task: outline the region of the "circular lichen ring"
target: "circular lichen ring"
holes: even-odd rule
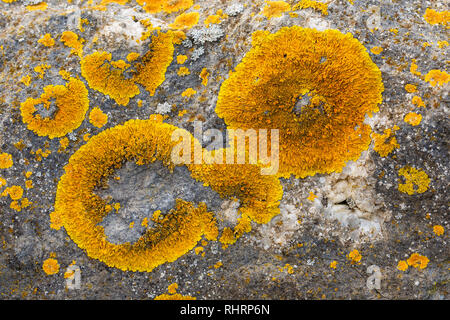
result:
[[[51,139],[64,136],[68,133],[78,128],[84,120],[87,111],[89,107],[88,91],[82,81],[74,78],[70,78],[68,83],[64,86],[63,85],[49,86],[44,87],[42,95],[38,99],[29,98],[21,104],[21,112],[22,118],[28,129],[33,131],[40,136],[47,136]],[[50,108],[53,98],[57,109],[53,117],[41,117],[37,112],[36,106],[41,105],[48,110]]]
[[[364,46],[350,34],[344,34],[336,30],[327,30],[323,32],[294,26],[284,28],[273,34],[262,31],[254,33],[252,48],[221,87],[216,108],[217,115],[224,119],[229,128],[248,129],[278,129],[280,134],[280,176],[288,177],[292,174],[301,178],[318,173],[329,173],[340,170],[345,166],[346,161],[355,160],[369,147],[371,128],[363,123],[366,114],[378,111],[378,106],[382,101],[383,84],[381,80],[381,72],[373,62]]]
[[[134,161],[140,165],[160,161],[170,169],[175,167],[171,155],[178,142],[172,140],[172,133],[176,130],[182,130],[171,125],[152,120],[131,120],[124,124],[104,131],[93,137],[71,157],[57,188],[54,218],[58,216],[71,239],[91,257],[102,261],[109,266],[125,270],[149,272],[161,264],[174,261],[192,249],[204,235],[207,240],[215,240],[219,234],[213,213],[207,211],[206,205],[187,202],[180,199],[176,202],[176,207],[167,214],[152,228],[147,229],[146,233],[135,243],[113,244],[107,241],[103,227],[98,225],[108,213],[106,201],[93,192],[100,181],[108,178],[127,161]],[[278,180],[274,177],[260,176],[258,166],[248,166],[189,164],[188,168],[193,178],[202,181],[223,196],[236,197],[241,201],[241,212],[258,222],[265,222],[280,212],[278,206],[282,190]],[[198,147],[199,143],[192,137],[191,148]]]

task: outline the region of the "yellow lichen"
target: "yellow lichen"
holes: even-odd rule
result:
[[[417,63],[416,65],[416,61],[414,58],[411,63],[410,70],[411,73],[418,76],[421,76],[421,73],[417,71],[418,67]]]
[[[107,242],[103,228],[98,224],[108,212],[106,202],[92,192],[100,180],[106,179],[126,161],[135,161],[140,165],[160,161],[169,168],[175,167],[171,155],[178,141],[171,141],[172,133],[179,128],[161,122],[149,120],[132,120],[122,125],[108,129],[93,137],[72,156],[58,185],[55,206],[55,215],[61,217],[65,229],[74,242],[91,257],[102,261],[108,265],[124,270],[141,271],[150,271],[161,264],[174,261],[194,248],[204,235],[207,240],[217,240],[218,234],[215,219],[204,203],[196,204],[177,199],[175,208],[165,215],[134,244],[126,243],[118,245]],[[256,223],[266,223],[279,212],[278,204],[283,190],[276,177],[260,176],[259,167],[248,165],[221,165],[191,164],[187,166],[193,179],[203,182],[224,197],[237,197],[241,204],[240,211],[253,219]],[[199,144],[193,140],[192,148]],[[193,151],[190,158],[192,164],[194,155]]]
[[[438,236],[440,236],[444,234],[445,230],[443,226],[439,225],[435,225],[434,227],[433,225],[433,232]]]
[[[54,46],[55,42],[54,40],[49,33],[46,33],[39,41],[38,39],[38,43],[42,44],[47,47],[51,47]]]
[[[420,124],[422,120],[422,116],[423,115],[412,112],[413,113],[409,113],[404,117],[404,121],[407,123],[408,123],[413,126],[416,126]]]
[[[310,192],[309,197],[308,195],[307,200],[312,201],[313,201],[318,197],[312,192]]]
[[[182,97],[186,97],[189,98],[196,94],[198,92],[194,90],[195,89],[189,88],[187,89],[182,93]]]
[[[145,0],[136,0],[137,3],[142,6],[145,11],[149,13],[157,13],[163,11],[167,13],[177,12],[177,11],[189,9],[193,4],[193,0],[153,0],[149,1]]]
[[[57,260],[52,258],[50,258],[45,260],[42,267],[45,273],[49,275],[52,275],[58,273],[60,268],[59,264]]]
[[[371,128],[363,123],[366,113],[378,111],[378,104],[382,102],[383,85],[380,70],[371,60],[365,48],[349,34],[345,35],[336,30],[319,31],[295,26],[290,28],[284,28],[274,34],[258,31],[258,36],[253,37],[253,47],[222,85],[217,102],[216,112],[230,128],[249,129],[278,129],[280,137],[280,176],[287,177],[292,173],[301,178],[319,173],[329,173],[341,170],[347,161],[356,160],[369,145]],[[311,99],[306,104],[298,105],[305,99]]]
[[[177,58],[177,63],[180,64],[184,64],[186,61],[188,57],[185,55],[178,55]]]
[[[407,264],[412,267],[420,269],[425,269],[427,266],[429,262],[429,259],[425,256],[423,256],[417,253],[413,253],[407,260]]]
[[[330,268],[335,269],[337,268],[337,263],[339,262],[335,261],[332,261],[330,264]]]
[[[266,5],[263,9],[263,10],[262,14],[268,18],[268,19],[280,17],[284,14],[283,13],[291,10],[290,4],[283,1],[266,1]]]
[[[150,45],[150,51],[143,56],[142,61],[143,62],[136,65],[137,74],[134,78],[135,81],[143,86],[150,93],[150,97],[154,95],[156,90],[165,80],[165,74],[167,69],[173,60],[174,47],[173,43],[174,33],[169,32],[167,33],[160,33],[156,36],[152,38],[152,42]]]
[[[175,294],[178,288],[178,284],[176,283],[174,283],[168,286],[168,293],[171,294]]]
[[[28,86],[31,84],[31,80],[32,80],[30,76],[28,75],[24,76],[23,76],[20,81],[21,82],[25,85]]]
[[[80,37],[75,33],[71,31],[64,31],[61,36],[60,41],[66,46],[70,48],[72,48],[72,53],[73,53],[77,54],[81,59],[83,55],[83,40],[78,38]]]
[[[204,22],[204,26],[205,24],[206,28],[209,28],[211,24],[219,24],[223,21],[221,20],[227,18],[227,14],[223,14],[223,10],[218,10],[216,14],[215,15],[211,15],[206,18]]]
[[[40,11],[44,11],[48,8],[48,4],[46,2],[42,2],[40,3],[31,5],[27,5],[26,8],[27,11],[34,11],[38,10]]]
[[[178,30],[186,30],[191,28],[197,24],[201,15],[197,12],[191,12],[189,13],[184,13],[176,17],[173,23],[169,25],[170,28]]]
[[[441,24],[445,26],[450,22],[450,11],[442,11],[440,12],[433,9],[427,8],[423,17],[428,23],[432,25]]]
[[[39,78],[43,79],[45,74],[47,70],[51,68],[51,66],[46,64],[40,64],[34,68],[34,71],[39,74]]]
[[[202,79],[202,84],[203,86],[207,86],[208,82],[208,78],[210,75],[210,74],[207,69],[207,68],[203,68],[200,74],[200,78]]]
[[[190,73],[189,69],[186,67],[180,67],[177,73],[179,77],[180,75],[181,77],[189,75]]]
[[[351,262],[352,264],[356,263],[360,263],[362,257],[358,250],[354,249],[356,250],[351,251],[347,256],[347,257]]]
[[[22,118],[28,129],[40,136],[47,136],[51,139],[64,136],[68,133],[78,128],[81,124],[89,107],[88,91],[81,80],[71,78],[65,86],[61,85],[54,86],[52,85],[44,87],[43,92],[39,98],[29,98],[21,104],[21,112]],[[42,117],[37,111],[36,106],[40,106],[44,109],[49,110],[53,107],[58,108],[51,117]]]
[[[374,142],[374,149],[381,157],[385,157],[390,154],[393,150],[400,147],[400,146],[397,141],[395,135],[395,128],[392,129],[385,129],[384,134],[380,134],[373,132],[372,134],[372,138]]]
[[[301,0],[300,2],[296,4],[293,8],[294,11],[299,9],[303,9],[312,8],[322,13],[322,15],[328,15],[328,3],[318,1],[308,0]]]
[[[130,62],[132,62],[138,59],[140,55],[141,54],[134,52],[132,52],[128,54],[126,59]]]
[[[417,86],[415,85],[410,84],[406,84],[405,86],[405,90],[410,93],[413,93],[417,91]]]
[[[397,269],[401,271],[406,271],[408,268],[408,263],[406,261],[402,260],[401,260],[398,262]]]
[[[450,45],[449,44],[448,41],[442,40],[444,41],[438,41],[437,43],[439,48],[441,48],[441,49],[446,47]]]
[[[0,189],[1,189],[8,184],[7,183],[6,179],[4,179],[4,178],[0,176]]]
[[[446,71],[434,70],[430,70],[425,76],[425,81],[430,83],[433,86],[442,86],[450,81],[450,76]]]
[[[7,169],[13,166],[13,164],[12,155],[7,153],[1,153],[0,156],[0,169]]]
[[[378,46],[371,48],[371,50],[370,50],[373,54],[377,55],[381,53],[383,50],[383,48]]]
[[[405,166],[399,170],[399,175],[403,176],[406,181],[404,184],[399,183],[398,190],[401,192],[406,193],[410,195],[419,194],[426,192],[428,188],[431,181],[427,174],[423,170],[414,168],[409,166]]]
[[[129,78],[125,78],[124,73],[125,70],[115,67],[121,64],[113,64],[112,55],[106,52],[94,52],[94,53],[85,57],[81,61],[81,72],[83,77],[87,80],[89,87],[102,93],[108,95],[120,105],[127,105],[129,100],[140,93],[139,87],[136,85],[134,80]]]
[[[15,201],[18,200],[19,200],[22,198],[24,191],[22,187],[21,186],[13,185],[13,186],[6,188],[5,189],[0,196],[5,197],[9,195],[10,199]]]
[[[98,128],[100,128],[104,126],[107,123],[108,119],[108,115],[104,113],[103,112],[100,108],[96,107],[92,109],[89,116],[89,120],[91,123],[93,125]]]
[[[423,102],[422,98],[418,96],[414,96],[411,101],[411,103],[417,106],[418,107],[426,107],[424,102]]]

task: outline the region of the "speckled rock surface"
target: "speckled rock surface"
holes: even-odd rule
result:
[[[178,283],[178,293],[204,299],[449,299],[450,274],[448,236],[450,222],[448,213],[449,157],[448,77],[441,85],[433,85],[425,79],[430,70],[447,71],[449,62],[448,25],[428,23],[424,17],[427,8],[441,12],[447,9],[444,2],[399,0],[393,1],[329,0],[327,15],[313,8],[289,10],[269,19],[262,14],[266,1],[198,0],[185,12],[200,12],[200,22],[185,31],[186,38],[175,45],[174,59],[167,69],[164,81],[152,96],[144,88],[125,106],[120,106],[111,98],[91,88],[81,74],[80,57],[59,39],[64,31],[74,31],[83,41],[83,57],[98,51],[110,52],[113,60],[125,60],[130,52],[146,54],[153,37],[139,41],[149,23],[164,33],[171,29],[170,24],[184,11],[149,13],[133,0],[123,5],[115,4],[99,6],[101,1],[46,1],[48,7],[34,10],[30,6],[41,2],[18,0],[12,3],[0,2],[0,151],[12,156],[13,166],[1,170],[0,193],[10,186],[21,186],[31,204],[18,211],[12,207],[12,196],[0,196],[0,299],[152,299],[166,292],[169,284]],[[121,271],[89,257],[68,235],[63,228],[56,230],[50,227],[50,215],[53,211],[58,183],[70,158],[90,137],[132,119],[149,119],[150,115],[161,114],[165,122],[194,133],[194,121],[201,121],[203,130],[214,129],[225,131],[227,125],[214,111],[222,84],[251,48],[252,34],[260,29],[272,32],[295,25],[320,30],[334,29],[351,34],[365,47],[380,70],[385,88],[379,112],[365,119],[376,135],[393,128],[398,147],[385,156],[379,155],[374,141],[357,161],[349,162],[342,171],[299,179],[280,179],[283,191],[279,214],[266,225],[252,224],[252,230],[225,249],[218,240],[199,245],[203,250],[192,250],[175,261],[163,264],[150,272]],[[116,172],[122,178],[118,181],[111,179],[105,188],[96,190],[97,195],[121,204],[118,214],[111,212],[101,223],[111,243],[136,242],[144,231],[141,221],[157,210],[164,212],[172,209],[177,198],[206,203],[217,219],[219,230],[237,225],[239,203],[232,199],[225,199],[210,188],[192,179],[184,166],[171,173],[158,162],[146,167],[128,163]],[[89,109],[81,126],[67,135],[68,147],[61,148],[60,138],[51,139],[37,135],[22,122],[21,105],[29,97],[38,98],[46,85],[66,85],[61,69],[82,80],[89,91]],[[409,182],[399,171],[403,168],[413,168],[425,173],[429,180],[424,192],[410,194],[400,191],[399,186]],[[73,263],[81,269],[80,288],[68,289],[65,271]],[[107,124],[98,129],[89,119],[89,111],[98,106],[108,117]],[[429,261],[423,268],[414,268],[413,263],[405,270],[401,270],[401,261],[407,261],[415,252]],[[43,264],[49,257],[58,260],[59,270],[52,275],[44,270]],[[371,286],[374,274],[366,272],[372,265],[379,266],[380,287]],[[414,126],[404,120],[406,115],[413,112],[422,115],[421,123]],[[215,14],[222,15],[221,22],[206,27],[204,20]],[[54,45],[47,47],[38,42],[47,32],[54,38]],[[37,108],[41,117],[51,117],[56,111],[51,109]],[[202,84],[201,72],[205,67],[209,73],[207,85]],[[424,108],[411,103],[415,95],[424,101]],[[34,69],[43,63],[51,67],[41,74]],[[182,95],[189,87],[197,93],[189,98]],[[179,67],[188,67],[190,74],[179,76]],[[417,86],[415,93],[405,90],[407,83]],[[186,63],[176,63],[179,55],[187,55]],[[360,254],[360,259],[352,259],[351,252]],[[285,1],[293,8],[299,1]],[[382,47],[381,53],[375,54],[374,47]],[[28,85],[24,79],[28,74],[31,79]],[[410,68],[417,63],[417,72]]]

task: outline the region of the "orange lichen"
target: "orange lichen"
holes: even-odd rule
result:
[[[13,166],[13,164],[12,155],[7,153],[1,153],[0,156],[0,169],[7,169]]]
[[[449,44],[448,41],[442,40],[444,41],[438,41],[437,43],[439,48],[441,49],[446,47],[450,45]]]
[[[371,50],[370,50],[373,54],[377,55],[381,53],[383,50],[383,48],[378,46],[371,48]]]
[[[186,97],[189,98],[196,94],[198,92],[194,90],[195,89],[189,88],[187,89],[182,93],[182,97]]]
[[[54,229],[55,230],[60,230],[63,225],[62,215],[54,211],[50,213],[50,228]]]
[[[210,74],[207,69],[207,68],[203,68],[200,74],[200,78],[202,79],[202,84],[203,86],[207,86],[208,82],[208,78],[210,75]]]
[[[77,54],[81,59],[83,55],[83,40],[78,38],[80,37],[75,33],[71,31],[64,31],[61,36],[60,41],[66,46],[70,48],[72,48],[72,53]]]
[[[450,80],[450,76],[446,71],[434,70],[430,70],[425,76],[425,81],[430,83],[432,87],[433,86],[437,86],[435,85],[441,86],[448,83]]]
[[[423,256],[417,253],[413,253],[407,260],[407,264],[415,268],[421,269],[425,269],[427,266],[430,260],[425,256]]]
[[[81,80],[71,78],[65,86],[61,85],[54,86],[52,85],[44,87],[43,92],[39,98],[29,98],[21,104],[21,112],[22,118],[28,129],[40,136],[47,136],[51,139],[64,136],[68,133],[78,128],[81,124],[89,107],[88,91]],[[37,113],[36,107],[40,105],[44,110],[49,110],[53,107],[58,108],[51,117],[44,117]]]
[[[371,60],[365,48],[349,34],[345,35],[336,30],[319,31],[295,26],[290,28],[284,28],[274,34],[259,32],[253,39],[254,46],[222,85],[217,102],[216,112],[230,128],[249,129],[278,129],[280,136],[280,176],[287,177],[293,174],[301,178],[319,173],[329,173],[341,170],[349,160],[357,160],[362,152],[369,147],[371,128],[363,123],[366,113],[378,111],[378,104],[382,102],[383,85],[380,70]],[[302,105],[303,101],[310,100]]]
[[[184,64],[186,61],[188,57],[185,55],[178,55],[177,58],[177,63],[180,64]]]
[[[134,52],[132,52],[128,54],[126,58],[129,62],[132,62],[138,59],[140,55],[141,54]]]
[[[43,64],[36,66],[34,69],[35,72],[39,74],[39,78],[43,79],[45,74],[47,70],[51,68],[51,66],[46,64]]]
[[[411,103],[417,106],[418,107],[426,107],[424,102],[423,102],[422,98],[418,96],[414,96],[411,101]]]
[[[26,180],[25,182],[25,186],[27,189],[31,189],[33,188],[33,184],[32,180]]]
[[[417,91],[417,86],[415,85],[410,84],[406,84],[405,86],[405,90],[410,93],[413,93]]]
[[[31,5],[27,5],[26,8],[27,11],[35,11],[37,10],[44,11],[48,8],[48,4],[46,2],[42,2],[37,4]]]
[[[418,76],[421,76],[421,73],[417,71],[418,67],[418,65],[416,63],[416,59],[413,59],[411,63],[410,70],[411,73]]]
[[[438,236],[442,236],[444,234],[445,230],[443,226],[439,225],[435,225],[434,227],[433,225],[433,232]]]
[[[263,9],[263,10],[262,14],[268,18],[268,19],[280,17],[284,14],[283,13],[291,10],[290,4],[283,1],[266,1],[266,5]]]
[[[38,40],[38,43],[42,44],[47,47],[51,47],[54,46],[55,42],[54,40],[49,33],[46,33],[42,38]]]
[[[190,75],[190,72],[188,68],[186,67],[180,67],[177,73],[179,77],[180,75],[181,77],[185,76]]]
[[[423,170],[414,168],[409,166],[405,166],[399,170],[399,175],[403,176],[406,181],[404,184],[399,183],[398,190],[401,192],[406,193],[410,195],[419,194],[426,192],[428,188],[431,181],[427,174]]]
[[[171,294],[175,294],[178,288],[178,284],[176,283],[174,283],[168,286],[168,293]]]
[[[12,200],[19,200],[22,198],[24,191],[22,187],[21,186],[13,185],[13,186],[6,188],[5,189],[0,196],[5,197],[9,195],[9,196],[11,199]]]
[[[413,126],[416,126],[420,124],[422,120],[422,116],[423,115],[412,112],[410,113],[409,113],[404,117],[404,121],[407,123],[408,123]]]
[[[24,76],[23,76],[20,81],[21,82],[26,86],[29,86],[31,83],[32,78],[28,75]]]
[[[428,23],[432,25],[441,24],[445,26],[450,22],[450,11],[443,11],[439,12],[433,9],[427,8],[423,17]]]
[[[170,28],[178,30],[184,30],[189,29],[196,25],[199,21],[200,15],[198,12],[192,12],[188,13],[184,13],[175,18],[174,22],[168,26],[170,27]]]
[[[145,11],[149,13],[157,13],[163,11],[167,13],[177,12],[177,11],[189,9],[193,4],[193,0],[153,0],[149,1],[145,0],[136,0],[137,3],[142,6]]]
[[[123,67],[126,65],[116,61],[112,61],[112,54],[105,52],[94,52],[94,53],[85,57],[81,61],[81,72],[83,77],[87,80],[88,84],[91,88],[111,97],[114,100],[120,105],[127,105],[129,100],[140,93],[139,87],[135,83],[134,79],[125,78],[124,73],[126,70],[123,68],[119,68],[119,66]]]
[[[296,10],[303,9],[312,8],[322,13],[322,15],[328,15],[328,3],[318,1],[308,0],[302,0],[294,6],[292,10]]]
[[[224,11],[219,9],[215,15],[211,15],[206,18],[204,22],[204,26],[205,24],[206,28],[209,28],[211,24],[220,24],[222,21],[222,19],[226,19],[228,16],[222,12]]]
[[[401,271],[406,271],[408,268],[408,263],[406,261],[402,260],[401,260],[398,262],[397,269]]]
[[[136,243],[113,244],[107,241],[103,228],[97,224],[108,214],[107,203],[93,192],[99,181],[109,177],[127,161],[134,161],[140,165],[160,161],[171,170],[176,166],[172,161],[172,152],[179,142],[171,140],[172,132],[180,129],[164,123],[150,120],[132,120],[122,125],[108,129],[93,137],[72,156],[58,185],[55,206],[55,216],[62,219],[64,228],[75,243],[91,257],[102,261],[108,265],[124,270],[141,271],[150,271],[161,264],[174,261],[194,248],[204,235],[207,240],[217,240],[218,230],[212,213],[207,211],[205,203],[196,204],[177,199],[175,208],[156,221],[154,227],[149,229]],[[274,177],[261,176],[257,166],[243,165],[221,165],[187,164],[193,178],[202,182],[224,197],[237,197],[241,204],[240,211],[259,223],[268,222],[279,210],[278,206],[282,191],[279,181]],[[196,140],[192,140],[192,149],[200,147]],[[193,162],[194,152],[190,153],[191,164]]]
[[[353,264],[357,263],[359,264],[362,258],[362,257],[358,250],[354,249],[356,250],[351,251],[347,256],[347,257],[351,262]]]
[[[133,79],[144,87],[150,94],[150,97],[154,95],[157,88],[164,82],[166,70],[172,62],[174,50],[173,39],[174,35],[171,31],[167,33],[160,33],[156,36],[152,38],[152,42],[150,45],[150,51],[143,56],[142,62],[136,65],[137,74]]]
[[[393,150],[400,147],[396,139],[395,134],[397,127],[392,128],[394,129],[385,129],[384,134],[380,134],[373,132],[372,134],[372,138],[374,142],[374,149],[381,157],[385,157],[390,154]]]
[[[104,113],[103,112],[100,108],[96,107],[92,109],[89,116],[89,120],[91,123],[93,125],[98,128],[100,128],[104,126],[107,123],[108,119],[108,115]]]
[[[58,273],[60,268],[59,264],[57,260],[52,258],[50,258],[45,260],[42,267],[45,273],[49,275],[52,275]]]
[[[4,180],[4,178],[0,176],[0,189],[7,185],[7,182],[5,178]]]
[[[196,300],[196,298],[191,296],[186,295],[182,295],[177,293],[172,295],[168,294],[163,294],[156,297],[155,298],[154,300]]]
[[[235,243],[237,240],[232,229],[227,227],[223,230],[221,237],[220,236],[219,240],[222,244],[222,248],[226,248],[230,245]]]
[[[308,195],[307,200],[312,201],[313,201],[318,197],[312,192],[310,192],[309,197]]]
[[[339,262],[335,261],[332,261],[330,264],[330,268],[335,269],[337,268],[337,263]]]

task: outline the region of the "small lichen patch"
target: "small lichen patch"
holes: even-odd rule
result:
[[[29,98],[21,104],[21,113],[23,122],[27,124],[27,128],[40,136],[47,136],[51,139],[64,136],[68,133],[78,128],[81,124],[89,107],[88,91],[83,82],[72,77],[65,86],[59,85],[55,86],[51,85],[43,88],[43,92],[39,98]],[[57,109],[46,116],[44,113],[53,109]],[[39,114],[37,107],[42,106],[41,111],[43,115]]]
[[[57,260],[52,258],[50,258],[45,260],[42,267],[44,271],[47,275],[53,275],[58,273],[60,268],[59,264]]]
[[[414,168],[409,166],[405,166],[399,170],[399,175],[403,176],[406,181],[404,184],[400,183],[398,187],[398,191],[411,195],[425,193],[428,189],[429,185],[431,181],[427,174],[423,170]]]
[[[108,115],[104,113],[103,112],[100,108],[96,107],[92,109],[89,116],[89,120],[91,123],[93,125],[98,128],[100,128],[104,126],[107,123],[108,119]]]
[[[7,153],[1,153],[0,156],[0,169],[7,169],[13,166],[13,162],[12,155]]]
[[[412,112],[413,113],[409,113],[404,117],[404,121],[407,123],[408,123],[413,126],[416,126],[420,124],[422,120],[422,116],[423,115]]]
[[[425,269],[427,266],[430,260],[425,256],[423,256],[417,253],[413,253],[407,260],[407,264],[412,267],[419,269]]]

